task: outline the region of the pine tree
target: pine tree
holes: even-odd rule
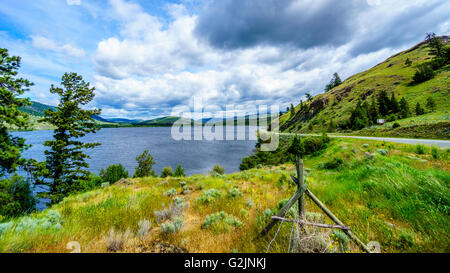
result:
[[[182,167],[181,164],[179,164],[176,169],[174,173],[174,176],[177,177],[185,177],[186,175],[185,176],[185,171]]]
[[[37,181],[37,184],[48,186],[48,192],[40,195],[49,197],[53,203],[59,202],[73,190],[78,182],[88,180],[90,173],[87,169],[90,167],[86,161],[89,157],[82,150],[93,148],[101,144],[98,143],[84,143],[79,139],[90,133],[95,133],[97,129],[95,122],[92,117],[100,114],[101,110],[84,110],[80,107],[87,105],[95,96],[94,92],[95,88],[91,88],[89,83],[86,83],[80,76],[75,73],[65,73],[62,78],[61,84],[63,88],[51,86],[50,93],[59,95],[60,101],[55,111],[46,109],[44,117],[40,122],[46,122],[56,127],[53,136],[53,140],[47,141],[43,144],[51,149],[45,151],[46,159],[45,166],[40,170],[40,174],[45,178]]]
[[[307,93],[306,96],[308,101],[311,102],[313,100],[313,96],[311,94]]]
[[[384,91],[381,91],[378,97],[379,114],[383,117],[387,115],[389,111],[390,100],[387,94],[387,92],[383,90]]]
[[[410,115],[410,111],[408,103],[404,97],[400,100],[399,110],[400,108],[400,117],[403,118],[408,118]]]
[[[142,154],[135,158],[138,163],[138,166],[136,167],[134,176],[135,178],[144,177],[155,176],[155,174],[153,170],[152,172],[152,168],[155,163],[153,158],[149,151],[150,150],[145,150]]]
[[[427,33],[426,36],[426,41],[428,44],[429,49],[430,47],[430,53],[436,57],[442,57],[443,55],[443,51],[444,45],[439,37],[437,37],[435,33]]]
[[[294,117],[295,115],[295,107],[293,105],[292,103],[290,107],[291,117]]]
[[[17,77],[21,62],[21,58],[17,56],[9,56],[8,50],[0,48],[0,178],[7,173],[13,173],[17,168],[25,163],[25,160],[21,157],[22,153],[27,147],[24,138],[14,137],[8,133],[7,125],[12,125],[21,128],[26,127],[28,120],[28,115],[18,109],[30,104],[29,99],[18,98],[30,89],[27,88],[32,86],[32,83],[25,79]]]
[[[418,115],[423,115],[425,112],[423,108],[421,106],[419,102],[416,104],[415,111],[417,116]]]
[[[328,129],[327,131],[330,132],[334,132],[336,129],[336,125],[334,121],[332,120],[334,119],[331,119],[329,124]]]
[[[338,73],[334,73],[332,78],[329,84],[326,85],[325,90],[326,92],[329,91],[334,88],[342,84],[342,81]]]
[[[436,104],[432,97],[428,97],[426,105],[428,109],[429,108],[431,112],[435,111],[436,107]]]
[[[372,97],[372,102],[370,106],[368,114],[369,116],[369,124],[372,125],[377,123],[377,120],[379,117],[378,107],[375,100],[375,97]]]
[[[390,109],[391,113],[398,113],[399,111],[399,104],[395,96],[395,94],[393,91],[390,101]]]
[[[361,100],[360,102],[359,100],[355,108],[352,112],[350,119],[350,123],[353,130],[359,130],[369,125],[369,120],[367,112],[368,105],[366,101],[364,104],[361,104]]]

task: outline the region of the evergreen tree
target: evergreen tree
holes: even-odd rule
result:
[[[410,111],[408,103],[404,97],[400,100],[399,110],[400,108],[400,117],[403,118],[408,118],[410,115]]]
[[[358,101],[356,107],[352,112],[350,119],[351,128],[354,130],[359,130],[369,125],[369,119],[367,113],[367,103],[361,105],[361,101]]]
[[[428,109],[429,108],[431,112],[435,111],[436,107],[436,104],[432,97],[428,97],[426,105]]]
[[[435,33],[427,33],[426,36],[426,41],[428,44],[429,49],[430,47],[430,53],[436,57],[442,57],[443,55],[443,51],[444,45],[439,37],[437,37]]]
[[[326,85],[325,90],[326,92],[329,91],[334,88],[342,84],[342,81],[338,73],[334,73],[332,78],[329,84]]]
[[[427,81],[435,77],[435,73],[432,68],[428,64],[424,63],[424,64],[419,65],[413,77],[413,81],[417,84]]]
[[[25,79],[17,77],[21,62],[21,58],[17,56],[9,56],[8,50],[0,48],[0,178],[7,173],[13,173],[17,168],[25,163],[25,159],[21,158],[22,152],[27,148],[24,138],[14,137],[8,133],[7,125],[12,125],[21,128],[25,128],[28,121],[28,115],[18,109],[30,104],[29,99],[18,98],[30,89],[27,88],[32,86],[32,83]]]
[[[412,62],[408,57],[405,62],[406,67],[407,66],[411,66],[412,64]]]
[[[42,195],[50,198],[53,203],[59,202],[73,190],[76,184],[80,181],[88,181],[90,173],[88,170],[89,166],[86,160],[90,157],[85,154],[83,150],[93,148],[101,144],[98,143],[84,143],[79,139],[90,133],[96,133],[97,127],[92,117],[100,114],[101,110],[84,110],[80,107],[87,105],[95,96],[94,92],[95,88],[86,83],[81,77],[75,73],[64,73],[61,84],[63,88],[51,86],[50,93],[59,95],[60,101],[55,111],[51,110],[45,110],[44,118],[40,121],[46,122],[56,127],[53,136],[53,140],[44,142],[44,146],[51,148],[45,151],[46,158],[45,167],[41,165],[40,175],[45,178],[37,181],[37,184],[48,186],[48,192]]]
[[[379,114],[383,117],[387,115],[389,111],[390,100],[387,94],[387,92],[383,90],[384,91],[381,91],[378,97]]]
[[[311,94],[307,93],[306,96],[308,101],[311,102],[313,100],[313,96]]]
[[[372,102],[369,109],[368,113],[369,117],[369,125],[373,125],[377,123],[377,120],[379,117],[378,107],[375,100],[375,97],[372,97]]]
[[[181,164],[179,164],[176,169],[174,173],[174,176],[177,177],[185,177],[186,175],[185,176],[185,171],[182,167]]]
[[[295,107],[293,105],[292,103],[290,107],[291,117],[294,117],[295,115]]]
[[[327,131],[330,132],[334,132],[336,129],[336,125],[334,121],[332,120],[334,119],[331,119],[329,124],[328,129]]]
[[[289,148],[288,147],[288,152],[292,154],[301,158],[304,154],[305,152],[304,145],[302,145],[301,138],[296,135],[293,140]]]
[[[423,115],[425,112],[423,108],[421,106],[419,102],[416,104],[415,111],[417,116],[418,115]]]
[[[149,151],[150,150],[145,150],[142,154],[137,157],[136,156],[137,163],[138,161],[138,166],[136,167],[134,177],[136,178],[143,177],[156,176],[155,172],[151,169],[155,163],[153,158]]]
[[[391,97],[390,104],[390,109],[391,113],[398,113],[400,109],[399,108],[399,104],[395,96],[395,93],[393,92]]]

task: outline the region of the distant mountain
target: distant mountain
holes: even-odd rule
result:
[[[167,127],[171,126],[176,122],[182,118],[178,117],[169,116],[167,117],[163,117],[145,121],[139,122],[134,124],[134,125],[139,126],[158,126],[162,127],[167,126]]]
[[[55,108],[56,107],[47,105],[37,102],[31,101],[32,104],[24,107],[21,107],[20,110],[34,116],[43,117],[44,115],[44,111],[47,110],[54,110]]]
[[[56,107],[48,105],[33,101],[31,101],[31,105],[25,106],[26,107],[21,107],[20,110],[34,116],[41,117],[45,116],[44,115],[44,111],[47,110],[54,110],[57,108]],[[111,123],[111,122],[105,119],[100,116],[93,116],[92,118],[97,121],[101,123]]]
[[[140,119],[134,119],[118,118],[109,118],[108,120],[109,122],[118,123],[125,123],[134,124],[144,121]]]

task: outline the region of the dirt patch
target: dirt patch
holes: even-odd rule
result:
[[[138,247],[139,253],[187,253],[187,251],[175,245],[165,242],[157,240],[156,240],[154,241],[153,241],[148,244],[140,244]]]

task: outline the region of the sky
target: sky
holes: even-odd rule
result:
[[[227,105],[238,105],[244,108],[257,105],[279,105],[283,110],[292,103],[297,105],[307,92],[313,95],[323,93],[334,72],[338,72],[343,79],[372,67],[394,54],[411,47],[424,39],[427,31],[442,35],[450,35],[450,1],[442,0],[214,0],[0,0],[0,47],[9,49],[10,54],[22,57],[21,76],[32,81],[34,85],[26,95],[35,101],[52,105],[58,104],[58,98],[48,92],[51,84],[58,85],[64,72],[76,72],[96,87],[96,97],[89,107],[102,108],[102,117],[111,118],[116,117],[146,119],[169,115],[176,106],[193,107],[193,97],[202,98],[204,105],[215,105],[223,108]]]

